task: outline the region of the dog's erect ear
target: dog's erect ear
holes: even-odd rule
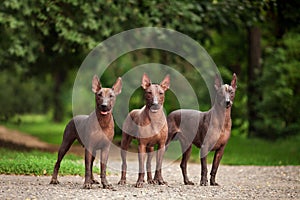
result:
[[[165,91],[169,89],[170,85],[170,76],[168,75],[166,75],[162,82],[161,81],[160,85],[163,89]]]
[[[232,88],[236,89],[237,87],[236,83],[237,81],[237,77],[235,73],[233,75],[233,80],[232,78],[231,84]]]
[[[215,81],[214,86],[217,91],[221,86],[221,82],[220,79],[218,75],[215,75]]]
[[[151,84],[151,80],[150,79],[147,75],[148,74],[144,73],[142,79],[142,84],[141,85],[143,89],[144,89],[148,88]]]
[[[112,88],[113,92],[114,90],[115,95],[117,95],[121,93],[122,87],[122,81],[121,77],[118,77],[118,78]]]
[[[97,75],[94,75],[92,82],[92,91],[95,93],[99,92],[99,91],[101,88],[101,84]]]

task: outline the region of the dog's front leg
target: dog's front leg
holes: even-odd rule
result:
[[[214,186],[218,186],[219,184],[215,182],[215,178],[218,168],[219,165],[223,155],[225,146],[221,146],[223,147],[219,147],[221,148],[217,150],[216,149],[213,161],[212,169],[210,174],[211,176],[210,181],[210,185]]]
[[[104,189],[112,189],[112,185],[108,183],[107,179],[106,178],[106,169],[109,152],[110,146],[109,144],[108,146],[101,150],[101,159],[100,157],[101,161],[100,160],[101,164],[101,174],[100,172],[101,182],[102,184]]]
[[[163,144],[159,144],[159,145],[156,157],[156,168],[154,180],[160,185],[163,185],[168,184],[163,180],[162,176],[162,172],[161,171],[163,158],[165,150],[165,145]]]
[[[85,152],[85,180],[83,188],[86,189],[91,189],[92,187],[92,176],[91,171],[92,165],[91,167],[92,161],[92,156],[93,158],[92,152],[90,152],[86,147]]]
[[[151,162],[153,157],[154,152],[154,148],[153,146],[151,147],[147,147],[147,161],[146,165],[147,173],[147,180],[148,184],[155,184],[155,182],[152,178]]]
[[[139,166],[139,174],[137,182],[135,186],[138,188],[142,188],[143,187],[144,179],[145,172],[144,171],[144,164],[146,153],[146,146],[143,144],[139,144],[138,149]]]
[[[190,157],[190,156],[192,149],[192,145],[190,145],[185,151],[185,147],[181,142],[181,147],[183,152],[184,152],[182,156],[182,158],[180,166],[182,173],[184,181],[184,184],[187,185],[194,185],[194,183],[193,182],[189,180],[187,173],[187,163]]]
[[[93,171],[93,164],[95,159],[96,153],[94,150],[93,153],[91,165],[91,169],[89,170],[91,170],[91,174],[92,184],[99,184],[99,182],[94,178]]]
[[[124,132],[122,133],[121,150],[121,157],[122,161],[121,172],[121,178],[119,182],[118,183],[119,185],[123,185],[126,184],[126,177],[127,165],[126,158],[128,149],[130,144],[132,140],[132,137]]]

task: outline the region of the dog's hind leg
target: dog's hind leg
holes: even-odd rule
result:
[[[71,120],[71,122],[66,126],[64,133],[63,140],[58,152],[58,155],[56,163],[54,167],[54,168],[51,181],[50,180],[50,184],[58,184],[59,182],[57,179],[58,171],[59,173],[60,164],[63,158],[72,145],[76,138],[76,135],[74,127]]]
[[[151,147],[147,147],[147,161],[146,165],[147,173],[147,180],[148,184],[155,184],[155,182],[152,177],[151,167],[151,163],[153,156],[154,152],[154,148],[153,146]]]
[[[132,136],[129,135],[124,132],[122,133],[121,150],[121,157],[122,161],[121,172],[121,178],[118,184],[122,185],[126,184],[126,179],[127,163],[126,161],[127,151],[132,140],[133,139]]]

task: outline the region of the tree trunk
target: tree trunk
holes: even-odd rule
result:
[[[259,89],[256,84],[256,83],[258,79],[261,74],[261,66],[260,62],[261,54],[261,46],[260,42],[261,38],[261,33],[259,28],[257,27],[250,27],[248,30],[248,46],[249,44],[248,51],[248,86],[247,90],[248,98],[248,115],[249,127],[248,132],[249,136],[256,136],[259,134],[255,126],[255,121],[258,120],[258,116],[256,110],[256,103],[261,99],[261,95],[260,94]]]
[[[56,122],[60,122],[63,120],[64,114],[64,108],[63,103],[61,97],[61,87],[65,79],[65,72],[64,74],[63,70],[56,70],[54,73],[54,81],[53,96],[53,116],[53,120]]]

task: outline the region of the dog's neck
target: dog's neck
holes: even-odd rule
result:
[[[111,111],[107,114],[106,115],[102,115],[100,110],[97,107],[95,112],[96,112],[97,119],[99,123],[99,125],[103,128],[110,126],[111,123],[110,123],[113,119]]]
[[[156,111],[158,112],[152,112],[148,106],[145,106],[145,107],[144,111],[148,118],[155,121],[157,120],[161,120],[164,116],[163,107],[162,107],[158,110]]]
[[[231,129],[231,106],[227,108],[217,103],[216,102],[210,110],[211,116],[214,121],[216,127],[217,126],[222,130],[226,127],[230,127]]]

